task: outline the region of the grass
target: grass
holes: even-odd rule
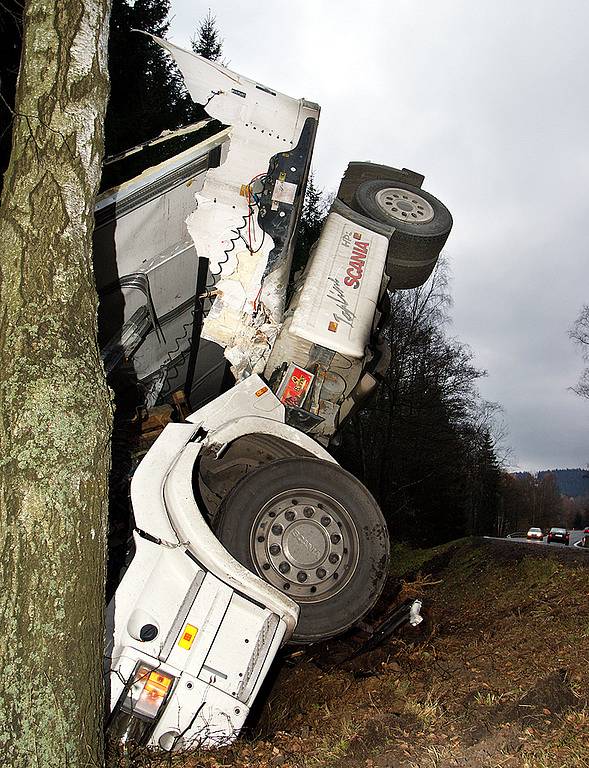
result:
[[[539,743],[528,744],[523,748],[520,756],[522,768],[589,768],[589,710],[583,709],[576,712],[571,712],[560,719],[559,726],[550,736]]]
[[[468,540],[469,539],[461,539],[456,541],[450,542],[433,548],[423,549],[414,549],[402,543],[392,543],[390,556],[391,568],[391,574],[396,578],[401,579],[413,574],[422,568],[425,563]]]
[[[502,701],[508,698],[509,694],[506,692],[498,694],[490,691],[482,692],[478,691],[474,696],[474,700],[478,705],[489,708],[493,708]]]
[[[436,727],[443,719],[444,715],[440,700],[433,698],[429,693],[422,702],[411,698],[407,700],[405,710],[409,713],[415,715],[422,725],[428,728]]]
[[[337,764],[347,753],[352,741],[358,734],[358,725],[351,719],[345,718],[337,723],[337,727],[334,731],[327,734],[318,742],[312,755],[307,757],[303,765],[307,768],[321,768]]]
[[[331,663],[339,648],[348,657],[351,639],[336,640],[306,650],[290,668],[283,668],[266,703],[264,718],[254,731],[255,737],[223,750],[173,756],[138,755],[130,762],[119,762],[119,768],[226,768],[320,768],[340,765],[346,768],[377,768],[393,765],[403,768],[445,768],[451,759],[461,757],[469,768],[589,768],[589,712],[586,702],[589,685],[589,569],[557,557],[528,556],[528,550],[496,547],[470,538],[429,550],[412,550],[399,544],[393,546],[390,594],[400,601],[413,592],[423,598],[429,617],[419,629],[396,635],[379,648],[341,666]],[[550,700],[536,722],[518,721],[517,702],[549,672],[566,667],[574,706],[553,712]],[[490,750],[483,762],[476,751],[481,740],[481,750]]]

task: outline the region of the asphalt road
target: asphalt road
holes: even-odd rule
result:
[[[554,543],[548,544],[546,535],[542,541],[532,540],[528,540],[524,537],[511,537],[507,538],[508,541],[525,543],[531,545],[557,547],[566,547],[567,545],[559,543]],[[569,547],[574,547],[575,543],[579,541],[583,538],[584,534],[582,530],[571,530],[569,533]],[[575,550],[580,551],[585,551],[589,553],[589,549],[575,547]],[[496,540],[505,540],[494,537],[484,537],[487,538],[496,538]]]

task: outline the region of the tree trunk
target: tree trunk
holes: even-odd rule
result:
[[[14,119],[12,153],[0,205],[0,416],[0,614],[2,630],[0,641],[0,754],[5,765],[51,767],[99,766],[102,762],[102,672],[106,509],[111,409],[97,346],[96,325],[97,302],[91,264],[93,205],[98,186],[103,148],[103,122],[108,90],[106,59],[109,0],[53,1],[29,0],[25,5],[23,46]]]

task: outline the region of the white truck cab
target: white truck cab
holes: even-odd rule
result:
[[[311,643],[345,632],[376,603],[386,579],[389,550],[387,527],[376,502],[362,484],[336,463],[326,449],[343,422],[376,386],[384,359],[378,332],[386,307],[387,289],[415,287],[428,279],[453,222],[444,205],[421,189],[422,175],[372,163],[349,164],[318,241],[288,300],[292,255],[319,115],[317,104],[292,98],[160,40],[174,58],[192,97],[223,125],[207,122],[170,134],[114,160],[113,168],[144,152],[161,151],[159,161],[104,192],[96,207],[95,266],[100,297],[100,328],[105,366],[114,381],[132,380],[148,408],[162,402],[180,386],[199,407],[183,421],[166,425],[131,479],[135,553],[109,606],[111,622],[107,646],[111,735],[168,750],[192,744],[221,745],[236,738],[278,650],[287,642]],[[232,382],[228,387],[225,365],[230,366]]]

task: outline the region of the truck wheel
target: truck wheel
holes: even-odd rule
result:
[[[388,567],[389,543],[385,521],[375,500],[359,481],[336,464],[318,459],[297,457],[278,460],[256,469],[239,482],[222,503],[216,528],[218,538],[235,558],[299,604],[300,618],[291,642],[310,643],[337,635],[352,626],[373,606],[382,591]]]
[[[395,230],[390,240],[387,262],[387,272],[391,278],[391,288],[413,288],[423,284],[431,273],[452,228],[452,217],[448,209],[437,198],[422,190],[400,181],[382,180],[370,180],[360,184],[354,194],[352,205],[354,209],[376,221],[395,226]]]

